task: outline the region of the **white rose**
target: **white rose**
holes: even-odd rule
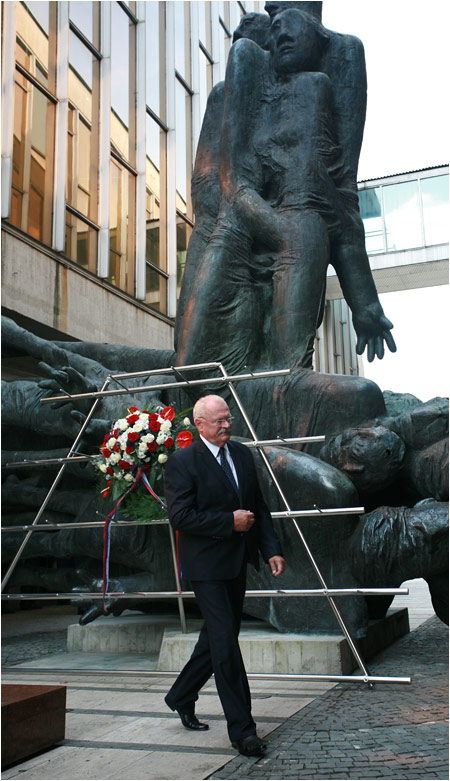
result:
[[[164,454],[160,454],[158,457],[158,462],[162,464],[164,464],[168,459],[168,455]]]
[[[109,460],[112,464],[116,464],[121,458],[120,454],[118,453],[112,453]]]
[[[106,468],[107,470],[106,464],[103,463],[99,465],[99,468],[101,472],[106,473]]]
[[[127,419],[119,419],[117,422],[115,427],[120,429],[121,431],[125,431],[128,427],[129,423],[125,420]]]
[[[131,474],[127,473],[126,475],[125,473],[124,479],[129,482],[133,481],[134,478],[133,477]]]
[[[116,443],[116,438],[110,438],[107,443],[107,447],[111,450]]]
[[[137,433],[141,432],[145,427],[144,423],[140,420],[136,422],[131,430]]]
[[[186,426],[190,426],[191,423],[189,418],[187,417],[186,416],[183,420],[183,425]]]
[[[149,417],[148,413],[142,413],[139,415],[139,419],[145,424],[149,423],[148,422],[148,417]]]
[[[157,436],[156,441],[158,445],[163,444],[167,438],[166,434],[164,432],[160,432]]]
[[[124,472],[122,471],[118,471],[120,472],[114,473],[114,477],[119,480],[123,478],[124,474]]]
[[[146,434],[148,435],[144,435],[141,439],[141,443],[142,442],[146,444],[150,443],[154,441],[154,435],[152,434]]]
[[[161,424],[160,431],[167,433],[171,428],[171,422],[167,420],[166,420]]]

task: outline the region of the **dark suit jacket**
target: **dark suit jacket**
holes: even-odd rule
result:
[[[266,561],[272,556],[281,554],[278,538],[274,531],[270,514],[261,493],[252,456],[248,448],[240,443],[229,441],[228,446],[238,475],[240,498],[232,486],[223,469],[200,438],[187,447],[172,454],[166,465],[164,484],[169,518],[173,529],[179,532],[178,540],[182,572],[182,576],[191,580],[227,580],[237,576],[241,568],[246,547],[250,561],[258,570],[258,549]],[[251,510],[255,516],[255,522],[249,532],[237,533],[233,531],[233,512],[238,509]]]

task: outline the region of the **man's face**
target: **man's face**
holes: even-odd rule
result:
[[[230,438],[232,431],[232,421],[227,419],[230,417],[230,411],[227,404],[223,401],[213,399],[206,402],[204,408],[204,417],[195,419],[195,423],[200,434],[211,443],[220,447],[226,444]]]
[[[321,49],[319,38],[314,23],[308,15],[295,9],[285,11],[274,17],[271,28],[271,47],[272,61],[275,72],[280,74],[293,73],[311,70],[316,70],[320,61]]]

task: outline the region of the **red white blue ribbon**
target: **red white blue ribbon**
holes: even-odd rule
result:
[[[109,583],[110,547],[110,540],[111,524],[114,519],[120,504],[137,486],[141,480],[149,493],[161,504],[164,509],[167,509],[167,505],[164,502],[155,492],[152,488],[145,473],[138,469],[134,483],[130,487],[119,499],[113,509],[106,518],[104,528],[103,570],[103,609],[105,613],[109,613],[106,604],[106,595],[108,591]]]

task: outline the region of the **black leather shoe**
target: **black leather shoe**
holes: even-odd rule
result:
[[[250,735],[240,740],[231,742],[233,747],[239,750],[239,753],[245,756],[257,756],[261,755],[265,752],[266,746],[257,735]]]
[[[209,724],[201,723],[196,717],[195,713],[188,713],[177,710],[179,715],[182,723],[185,728],[189,730],[200,731],[209,730]]]

